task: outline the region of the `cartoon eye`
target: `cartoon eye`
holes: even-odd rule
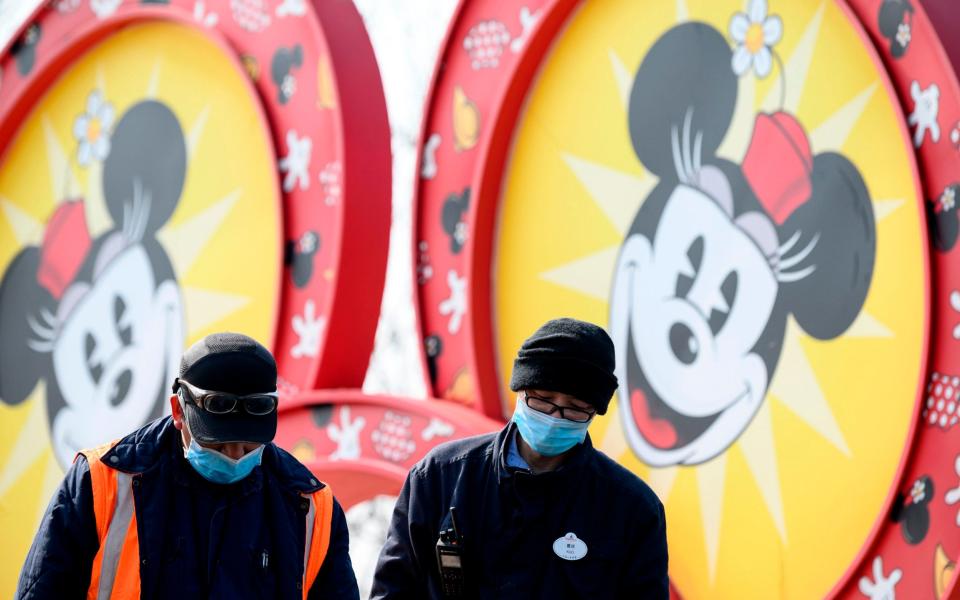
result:
[[[87,367],[95,383],[99,383],[101,377],[103,373],[103,367],[101,362],[95,357],[96,347],[97,346],[95,338],[89,332],[85,334],[85,358]]]
[[[687,263],[681,267],[678,273],[675,291],[675,296],[679,298],[684,298],[689,294],[702,263],[704,248],[704,240],[702,236],[698,236],[691,243],[686,253]]]
[[[730,309],[733,305],[738,287],[738,276],[735,271],[731,271],[725,278],[720,288],[720,291],[725,303],[723,309],[712,308],[709,320],[709,325],[715,337],[725,324],[729,316]]]
[[[127,317],[127,307],[125,301],[119,296],[115,296],[114,303],[114,318],[118,334],[124,346],[129,346],[132,342],[132,325]]]
[[[699,343],[692,331],[686,324],[678,322],[672,325],[669,332],[669,339],[672,351],[679,361],[687,365],[692,364],[696,359],[699,352]]]

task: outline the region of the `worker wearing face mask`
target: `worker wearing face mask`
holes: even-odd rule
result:
[[[270,443],[277,429],[277,366],[271,354],[255,340],[237,333],[207,335],[184,353],[170,399],[171,416],[161,418],[115,442],[80,452],[51,502],[21,572],[17,600],[59,598],[121,599],[212,598],[358,599],[358,588],[348,553],[348,533],[344,513],[329,488],[289,454]]]
[[[668,599],[667,556],[664,509],[658,498],[640,479],[593,447],[587,430],[598,414],[604,414],[616,388],[614,346],[603,328],[570,318],[548,321],[522,344],[514,364],[510,387],[516,394],[516,408],[510,423],[498,433],[455,441],[436,448],[411,470],[399,496],[386,542],[379,559],[371,596],[372,600],[474,598],[507,599],[623,598]]]

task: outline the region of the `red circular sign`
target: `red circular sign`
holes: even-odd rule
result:
[[[792,575],[791,589],[841,596],[883,597],[885,593],[945,597],[960,549],[956,539],[960,447],[950,442],[960,398],[951,364],[958,338],[953,323],[960,308],[960,286],[952,280],[957,224],[955,177],[960,139],[956,78],[928,19],[916,3],[851,1],[788,3],[749,1],[700,6],[681,1],[626,9],[620,24],[608,20],[604,36],[607,50],[576,62],[576,53],[588,54],[588,25],[602,8],[572,1],[492,2],[462,1],[440,55],[422,131],[415,232],[418,321],[424,348],[424,375],[436,396],[464,403],[498,419],[510,409],[504,390],[511,350],[532,330],[533,314],[567,309],[605,323],[607,294],[617,291],[616,275],[596,276],[625,253],[596,249],[549,271],[514,270],[560,285],[549,290],[501,275],[511,264],[569,254],[596,241],[579,233],[591,224],[561,187],[583,186],[622,234],[653,231],[632,198],[661,193],[647,174],[670,180],[697,173],[701,153],[713,152],[724,138],[693,117],[676,125],[677,148],[671,155],[668,128],[664,154],[649,154],[631,122],[609,129],[607,112],[620,110],[586,73],[600,71],[629,100],[635,67],[655,53],[648,39],[661,41],[677,55],[674,78],[682,80],[686,47],[675,43],[688,21],[702,22],[730,47],[721,49],[740,82],[739,98],[757,98],[757,106],[742,123],[739,99],[721,154],[737,166],[773,228],[739,221],[735,230],[762,248],[765,230],[781,229],[812,193],[785,180],[809,167],[826,148],[861,172],[874,213],[862,245],[853,225],[830,256],[837,270],[849,259],[874,273],[873,281],[808,292],[808,300],[819,294],[828,302],[814,311],[787,309],[787,333],[764,337],[769,346],[745,352],[767,362],[750,383],[764,390],[740,429],[704,436],[715,421],[684,419],[633,393],[597,444],[619,437],[614,457],[644,474],[656,489],[676,490],[688,472],[700,491],[699,514],[674,513],[668,521],[692,547],[670,566],[675,582],[695,598],[704,590],[766,590],[785,574],[719,537],[736,507],[721,498],[733,493],[770,511],[773,546]],[[801,428],[793,429],[772,406],[785,406],[840,451],[836,465],[875,457],[883,472],[837,479],[807,473],[793,482],[781,456],[802,455]],[[836,486],[821,496],[872,497],[852,539],[830,544],[828,532],[788,495],[792,486]],[[897,445],[881,458],[850,443],[858,394],[884,372],[899,381],[876,391],[877,420]],[[875,70],[877,80],[849,99],[838,82],[818,92],[818,107],[799,104],[808,66],[820,59],[802,49],[814,48],[835,58],[812,69],[824,72],[861,61],[840,76],[851,80]],[[775,271],[780,289],[809,278],[817,243],[831,244],[823,227],[817,239],[791,251],[788,238],[778,239],[781,262]],[[871,144],[850,118],[881,95],[893,113],[870,115],[884,147],[900,149],[899,165],[869,162]],[[693,364],[702,351],[692,330],[676,326],[663,334],[679,364]],[[822,536],[818,583],[803,589],[813,564],[788,553],[816,540],[796,533],[798,527]],[[572,145],[580,138],[593,141],[583,152],[598,155],[629,140],[643,165],[614,156],[605,163],[585,161]],[[748,464],[760,495],[722,486],[734,464],[725,458],[732,446],[736,462]],[[889,328],[873,316],[881,293],[895,299],[911,317]],[[578,115],[546,109],[551,92],[557,104],[596,93],[596,102]],[[719,570],[733,561],[755,574],[728,582],[713,588]],[[711,327],[734,313],[721,288],[712,300]],[[903,201],[888,202],[885,176],[900,170]],[[550,65],[561,60],[579,67],[585,90]],[[849,390],[848,404],[822,401],[830,385]],[[667,78],[645,86],[684,103]],[[693,110],[708,112],[726,101],[713,90]],[[907,342],[902,349],[876,341],[877,356],[859,356],[870,339]],[[900,264],[891,268],[890,240],[902,235]],[[689,284],[705,255],[694,251],[690,259]],[[551,161],[535,155],[551,143],[561,150]],[[635,125],[644,136],[656,135],[655,121]],[[726,197],[703,178],[689,184]],[[621,390],[634,387],[634,380],[620,367]],[[894,233],[889,215],[900,210],[902,229]],[[708,522],[702,540],[686,530]],[[841,545],[847,558],[824,565]],[[742,271],[738,282],[763,297]],[[537,196],[553,194],[557,203],[551,208]],[[845,490],[855,480],[872,492]],[[572,289],[591,300],[567,300]],[[753,358],[726,367],[734,374]],[[611,314],[611,333],[617,339],[619,324]],[[832,34],[846,28],[846,43]],[[813,176],[814,191],[827,180]],[[767,389],[780,400],[764,402]],[[860,372],[861,391],[851,387]],[[593,127],[607,137],[585,134]]]
[[[360,16],[351,2],[235,0],[66,0],[43,3],[0,56],[0,429],[6,442],[0,445],[0,498],[10,509],[0,519],[11,554],[8,566],[0,570],[0,593],[12,589],[43,508],[78,450],[120,437],[168,411],[170,388],[184,347],[214,330],[247,332],[272,349],[278,364],[280,393],[287,397],[318,386],[355,387],[363,383],[378,321],[389,237],[391,173],[388,120],[378,69]]]
[[[28,21],[0,62],[3,75],[0,85],[0,147],[6,148],[45,91],[84,53],[125,28],[139,24],[171,22],[193,28],[214,43],[249,74],[273,144],[280,187],[277,210],[282,214],[284,264],[272,343],[285,389],[292,393],[317,386],[357,386],[363,381],[377,323],[389,235],[390,193],[389,129],[377,65],[359,15],[351,3],[330,3],[289,0],[275,5],[257,0],[138,2],[115,0],[95,0],[89,3],[65,1],[45,5]],[[227,255],[225,266],[243,277],[243,265],[231,264]],[[216,177],[215,173],[189,173],[193,177]]]

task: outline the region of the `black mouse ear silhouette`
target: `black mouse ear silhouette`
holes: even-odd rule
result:
[[[878,29],[883,36],[893,41],[899,32],[900,25],[905,23],[905,14],[914,12],[914,8],[909,0],[883,0],[879,8],[878,15]]]
[[[46,289],[39,284],[40,250],[36,247],[28,247],[20,252],[9,265],[0,282],[0,401],[13,405],[23,402],[50,367],[50,355],[53,350],[56,326],[55,319],[57,302]]]
[[[122,229],[129,239],[139,240],[152,235],[165,224],[175,210],[182,192],[186,173],[187,151],[184,135],[179,121],[170,108],[158,101],[149,100],[139,102],[126,111],[117,123],[111,138],[111,148],[103,169],[103,191],[109,212],[117,227]]]
[[[946,252],[952,249],[956,243],[960,229],[960,218],[958,218],[957,202],[960,202],[960,183],[955,183],[946,187],[936,200],[926,202],[926,212],[931,241],[935,248],[941,252]]]
[[[712,157],[721,143],[731,122],[737,95],[737,79],[731,68],[732,53],[726,40],[717,30],[707,24],[691,22],[676,26],[660,37],[646,55],[636,73],[629,101],[629,130],[635,153],[644,166],[659,177],[681,179],[684,172],[695,170],[700,162]]]
[[[929,476],[925,475],[916,480],[907,494],[902,496],[898,506],[898,512],[894,516],[894,520],[900,523],[902,536],[909,544],[916,545],[923,541],[929,530],[930,522],[929,506],[934,497],[934,486],[933,481]]]
[[[462,249],[464,241],[463,234],[457,230],[464,227],[463,222],[469,207],[470,195],[470,188],[466,188],[460,193],[452,193],[448,195],[444,202],[441,212],[441,225],[450,238],[451,244],[451,251],[455,254],[459,253]]]
[[[867,188],[857,168],[846,157],[833,153],[815,155],[811,177],[812,192],[809,200],[796,209],[779,230],[778,234],[784,252],[779,264],[783,273],[778,276],[789,308],[804,331],[817,339],[832,339],[842,334],[854,321],[861,311],[871,284],[876,252],[876,233],[874,213]]]

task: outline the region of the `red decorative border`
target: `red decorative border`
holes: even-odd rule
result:
[[[495,250],[493,246],[504,167],[516,120],[534,74],[553,40],[579,2],[572,0],[499,2],[462,0],[442,49],[426,106],[421,138],[416,193],[414,253],[419,333],[424,344],[424,376],[433,395],[467,404],[491,417],[502,418],[501,379],[497,371],[491,274]],[[933,548],[939,546],[954,562],[960,554],[956,531],[959,505],[948,508],[944,495],[948,488],[960,488],[960,471],[954,473],[954,459],[960,455],[960,440],[952,442],[946,431],[918,422],[927,415],[921,413],[933,375],[960,375],[952,329],[960,323],[960,291],[952,307],[949,292],[960,289],[960,274],[953,251],[935,252],[931,264],[923,264],[932,318],[927,319],[924,346],[931,348],[921,367],[926,376],[918,385],[918,413],[912,417],[913,442],[904,448],[896,478],[897,486],[889,491],[883,510],[861,551],[830,595],[863,597],[859,585],[863,576],[873,581],[874,557],[882,556],[885,576],[899,566],[902,577],[896,588],[901,594],[928,596],[933,590]],[[940,143],[922,145],[917,153],[925,198],[936,203],[944,189],[955,184],[960,195],[960,90],[933,27],[917,3],[912,17],[913,39],[906,55],[894,60],[889,50],[890,41],[879,34],[880,0],[835,0],[858,30],[879,69],[890,73],[893,83],[886,81],[887,92],[899,96],[904,116],[912,111],[911,85],[913,78],[936,80],[940,87]],[[543,12],[519,56],[496,53],[498,66],[473,70],[469,53],[462,43],[473,26],[495,20],[505,25],[511,39],[516,32],[516,16],[521,6]],[[921,544],[906,543],[900,524],[889,519],[892,510],[901,510],[914,482],[923,474],[935,479],[935,497],[930,504],[931,526]],[[451,103],[466,101],[476,109],[481,125],[476,142],[468,148],[455,147]],[[445,202],[463,206],[465,188],[470,190],[464,218],[465,240],[458,252],[453,250],[450,228],[441,222]],[[446,276],[452,269],[463,279],[465,307],[460,328],[451,332],[449,307],[441,311],[440,306],[452,296]],[[903,126],[904,144],[911,144],[911,133]],[[430,142],[435,133],[441,137],[439,148]],[[959,592],[955,579],[947,589]],[[949,136],[956,123],[956,142]]]
[[[488,2],[463,0],[455,13],[441,55],[426,105],[417,168],[418,178],[414,201],[414,272],[417,303],[417,330],[425,347],[423,374],[434,395],[473,406],[491,418],[503,418],[492,333],[489,272],[493,255],[492,240],[499,197],[499,179],[516,118],[531,80],[548,48],[578,0],[535,0],[524,2]],[[489,22],[499,23],[495,31],[508,36],[494,67],[472,68],[472,54],[460,44],[474,28]],[[464,224],[467,235],[459,251],[451,252],[452,234],[444,229],[440,218],[451,192],[462,196],[465,189],[469,197]],[[476,138],[468,148],[457,142],[451,106],[457,101],[474,105],[480,122]],[[466,281],[466,310],[458,328],[452,312],[444,313],[438,307],[450,297],[449,273]],[[540,16],[525,36],[519,17],[521,8]],[[442,139],[430,158],[424,155],[424,148],[435,133]],[[440,339],[440,355],[432,359],[433,339]],[[433,177],[424,177],[432,161],[440,166]],[[509,46],[519,38],[525,40],[516,52]]]
[[[172,0],[168,3],[141,4],[132,0],[122,0],[109,14],[97,19],[89,2],[65,2],[62,12],[49,2],[37,10],[15,38],[20,40],[37,24],[42,32],[32,51],[35,55],[33,67],[23,76],[16,67],[13,42],[0,54],[0,149],[6,150],[22,122],[42,95],[78,57],[121,27],[135,22],[170,21],[194,27],[219,46],[241,68],[241,57],[251,57],[259,66],[260,76],[250,87],[262,110],[278,158],[288,153],[287,134],[291,130],[312,140],[306,184],[286,191],[277,190],[277,207],[282,212],[285,246],[293,249],[308,231],[318,234],[322,244],[313,259],[312,276],[296,285],[289,263],[277,283],[279,299],[272,347],[277,359],[283,392],[290,393],[318,386],[359,386],[364,379],[378,320],[389,239],[391,178],[389,127],[378,68],[360,16],[351,2],[304,2],[301,13],[279,14],[279,8],[263,3],[256,25],[234,10],[244,2],[206,0],[198,14],[196,0]],[[269,72],[273,53],[277,48],[300,43],[304,59],[295,72],[297,92],[282,103]],[[293,324],[295,317],[303,318],[309,302],[315,319],[325,319],[325,331],[307,352],[293,350],[301,342]],[[329,78],[329,98],[319,99],[318,79],[322,70]],[[203,22],[205,14],[217,14],[218,20]],[[317,180],[328,167],[330,181]]]
[[[919,425],[902,471],[899,487],[894,491],[908,504],[913,484],[926,475],[933,483],[933,498],[929,500],[929,529],[921,541],[909,544],[899,525],[891,521],[861,550],[859,566],[851,568],[848,579],[838,584],[833,593],[839,597],[861,597],[860,579],[874,580],[874,560],[880,556],[886,576],[895,569],[901,569],[901,578],[895,590],[906,597],[932,597],[937,590],[933,588],[935,555],[939,546],[954,563],[960,555],[960,529],[957,519],[959,506],[946,503],[949,489],[960,487],[960,472],[955,471],[955,459],[960,457],[960,441],[955,431],[931,423],[925,398],[936,397],[937,383],[960,374],[960,341],[952,334],[960,315],[950,301],[951,291],[960,289],[960,252],[957,247],[944,251],[931,246],[931,323],[928,331],[929,349],[927,375],[921,385],[922,402]],[[911,91],[915,80],[923,90],[935,83],[939,90],[939,141],[933,142],[928,131],[916,153],[928,215],[934,214],[944,190],[960,183],[960,146],[951,139],[951,129],[960,124],[960,86],[934,27],[921,5],[915,1],[910,19],[910,40],[905,53],[895,58],[890,50],[891,40],[881,34],[878,16],[884,2],[880,0],[849,0],[849,9],[858,18],[876,47],[897,92],[904,115],[911,115],[915,106]],[[943,597],[956,597],[960,590],[955,572],[941,592]]]

